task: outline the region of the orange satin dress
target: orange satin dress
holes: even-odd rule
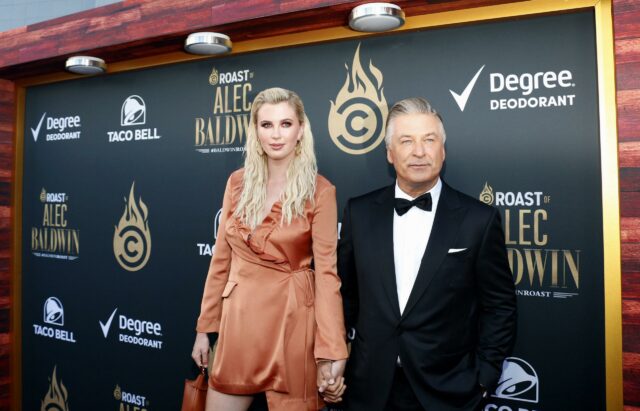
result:
[[[289,225],[281,225],[281,202],[276,202],[261,224],[252,230],[232,214],[241,195],[243,169],[230,175],[225,191],[219,231],[206,282],[197,332],[220,332],[209,380],[210,386],[221,393],[244,395],[265,392],[270,411],[315,411],[323,407],[316,388],[316,360],[321,359],[347,359],[340,284],[336,269],[337,219],[335,187],[322,176],[317,176],[314,202],[308,201],[304,211],[304,218],[295,217]]]

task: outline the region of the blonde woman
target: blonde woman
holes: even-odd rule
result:
[[[301,100],[294,92],[279,88],[272,88],[260,92],[253,102],[247,138],[244,168],[233,172],[227,182],[219,231],[205,286],[192,357],[199,366],[207,366],[209,343],[207,333],[219,333],[214,361],[210,368],[209,389],[207,395],[207,411],[242,411],[248,409],[256,393],[265,392],[269,411],[316,411],[324,405],[318,394],[317,384],[328,402],[338,400],[345,388],[342,376],[347,355],[339,279],[336,272],[337,221],[335,186],[318,174],[310,125]]]

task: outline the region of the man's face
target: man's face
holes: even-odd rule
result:
[[[445,151],[441,133],[441,122],[434,114],[405,114],[395,118],[391,123],[393,134],[387,149],[387,160],[394,166],[397,176],[398,184],[403,191],[414,197],[431,189],[436,183],[445,159]]]

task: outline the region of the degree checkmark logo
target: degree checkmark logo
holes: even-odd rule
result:
[[[36,129],[31,128],[31,131],[35,142],[37,142],[38,137],[41,127],[46,115],[46,111],[41,118],[36,128]]]
[[[113,319],[117,310],[117,307],[112,313],[108,320],[107,319],[106,323],[102,323],[102,321],[99,321],[99,323],[105,338],[107,338],[108,333]]]
[[[464,111],[466,105],[469,97],[481,72],[485,66],[484,64],[476,73],[474,76],[464,89],[461,94],[459,94],[450,89],[449,90],[461,111]]]

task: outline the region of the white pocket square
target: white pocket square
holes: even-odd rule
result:
[[[448,250],[449,255],[450,254],[457,253],[467,250],[467,248],[452,248]]]

